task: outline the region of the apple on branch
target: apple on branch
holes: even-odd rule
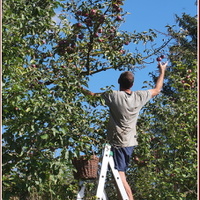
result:
[[[129,43],[129,41],[127,41],[123,44],[128,45]]]
[[[122,17],[118,15],[116,18],[116,21],[122,21]]]
[[[98,33],[96,33],[95,32],[94,37],[99,37]]]
[[[106,16],[105,15],[101,15],[99,21],[101,23],[103,23],[106,18]]]
[[[79,39],[83,39],[84,38],[84,34],[79,34],[78,37]]]
[[[98,28],[98,33],[102,33],[103,31],[103,29],[101,27],[99,30]]]
[[[81,29],[82,25],[81,23],[77,23],[76,25],[79,29],[80,27]]]
[[[82,11],[77,11],[76,14],[78,15],[82,15]]]
[[[97,10],[95,9],[91,9],[90,14],[91,16],[95,16],[97,12]]]
[[[103,42],[103,39],[100,39],[99,37],[98,42]]]
[[[85,21],[86,25],[91,26],[92,26],[92,22],[91,18],[86,18]]]

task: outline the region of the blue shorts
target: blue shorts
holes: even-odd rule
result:
[[[118,147],[120,148],[111,147],[111,151],[113,152],[113,156],[115,165],[115,168],[119,171],[121,171],[125,172],[127,170],[129,162],[133,152],[135,146],[130,146],[132,147]]]

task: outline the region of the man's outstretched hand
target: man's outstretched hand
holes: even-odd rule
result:
[[[161,62],[163,63],[159,62],[158,65],[158,67],[160,71],[160,73],[165,71],[167,67],[168,62]]]

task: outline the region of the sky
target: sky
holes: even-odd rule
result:
[[[182,13],[185,13],[194,16],[197,14],[197,8],[195,4],[195,0],[169,0],[165,1],[157,0],[125,0],[123,7],[124,11],[131,13],[125,16],[125,22],[120,28],[125,31],[132,32],[135,30],[138,32],[147,31],[150,29],[155,29],[166,34],[167,30],[166,25],[175,25],[176,23],[175,19],[175,15],[182,16]],[[109,70],[107,71],[98,73],[90,77],[89,85],[88,89],[94,92],[101,92],[100,88],[105,88],[103,87],[114,85],[114,89],[119,90],[117,81],[119,76],[122,72],[117,71],[113,70]],[[151,64],[147,64],[145,68],[135,71],[134,76],[135,74],[135,82],[132,90],[140,90],[144,86],[143,82],[152,80],[151,79],[148,73],[157,70],[157,61]],[[155,39],[155,43],[157,43],[157,48],[161,43],[164,35],[160,35],[159,37]],[[133,52],[135,47],[133,48],[130,43],[126,48],[131,52]],[[138,45],[138,49],[143,48],[143,47]]]

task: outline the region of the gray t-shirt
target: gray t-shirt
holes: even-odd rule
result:
[[[102,96],[105,100],[106,105],[109,107],[110,111],[110,115],[107,130],[108,139],[111,145],[118,147],[126,147],[138,145],[136,133],[136,125],[139,113],[141,109],[151,98],[151,92],[148,90],[142,91],[134,91],[130,94],[127,93],[123,91],[118,91],[112,90],[111,92],[107,92],[102,94]]]

